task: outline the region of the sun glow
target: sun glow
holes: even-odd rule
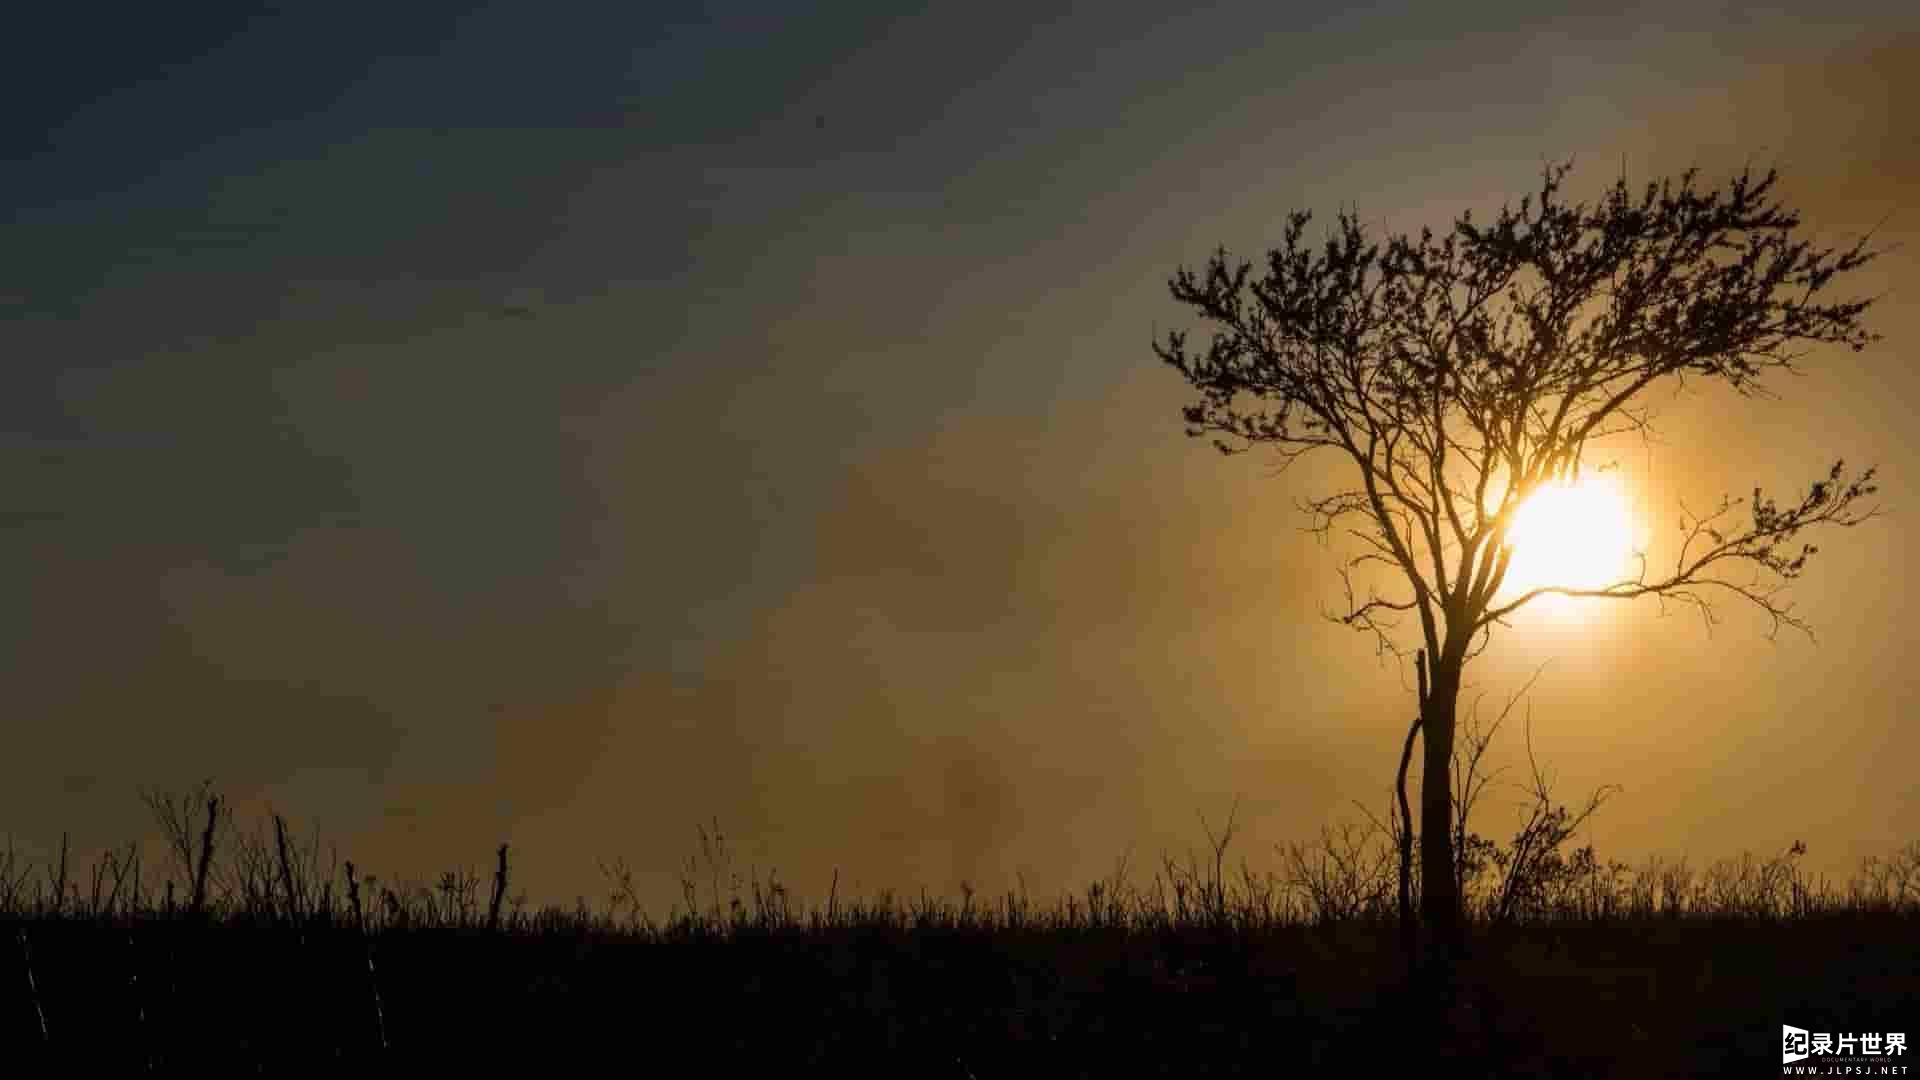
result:
[[[1577,589],[1597,589],[1635,575],[1636,519],[1615,473],[1589,473],[1573,484],[1557,483],[1541,487],[1519,507],[1506,539],[1514,550],[1501,593],[1512,598],[1536,587],[1555,586]]]

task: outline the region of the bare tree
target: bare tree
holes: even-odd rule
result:
[[[1172,295],[1213,326],[1209,347],[1189,351],[1185,332],[1171,331],[1153,347],[1200,395],[1184,412],[1190,436],[1210,436],[1223,454],[1270,446],[1286,465],[1321,449],[1346,462],[1345,483],[1299,503],[1323,540],[1336,532],[1359,545],[1339,570],[1349,601],[1337,620],[1374,635],[1383,651],[1423,654],[1428,683],[1422,697],[1421,914],[1447,962],[1462,944],[1461,905],[1454,868],[1450,768],[1462,671],[1513,613],[1544,594],[1613,599],[1652,597],[1694,605],[1711,623],[1716,596],[1755,604],[1778,627],[1809,629],[1780,595],[1817,549],[1798,540],[1809,528],[1854,525],[1872,516],[1873,469],[1851,475],[1841,462],[1784,505],[1754,490],[1747,521],[1730,498],[1706,514],[1681,513],[1682,542],[1673,565],[1655,570],[1641,554],[1638,573],[1601,587],[1544,584],[1504,598],[1515,512],[1542,485],[1577,479],[1590,446],[1614,436],[1648,431],[1647,391],[1719,379],[1743,395],[1764,394],[1763,376],[1796,370],[1802,346],[1831,342],[1859,350],[1877,339],[1860,322],[1871,300],[1819,301],[1833,281],[1873,259],[1864,239],[1849,248],[1822,248],[1799,236],[1800,218],[1775,199],[1776,175],[1741,171],[1724,189],[1700,190],[1693,170],[1634,192],[1622,178],[1592,204],[1564,199],[1565,164],[1546,167],[1539,189],[1482,226],[1465,213],[1443,237],[1428,229],[1375,242],[1350,211],[1318,248],[1304,238],[1310,214],[1293,213],[1260,278],[1220,249],[1199,274],[1182,266],[1170,282]],[[1378,568],[1388,584],[1356,595],[1354,573]],[[1418,619],[1415,643],[1396,634],[1408,612]]]
[[[1517,704],[1538,680],[1543,664],[1518,691],[1510,695],[1497,716],[1489,724],[1480,721],[1479,698],[1475,699],[1457,735],[1452,774],[1454,813],[1453,832],[1455,888],[1464,905],[1470,883],[1498,858],[1497,845],[1469,830],[1472,814],[1501,770],[1488,771],[1484,766],[1485,757],[1495,737]],[[1528,705],[1528,748],[1531,761],[1530,719],[1532,707]]]
[[[1619,788],[1611,784],[1595,789],[1577,809],[1554,802],[1551,777],[1538,762],[1533,750],[1530,718],[1525,730],[1530,782],[1522,819],[1509,848],[1492,851],[1501,876],[1488,908],[1488,917],[1495,922],[1511,922],[1521,911],[1544,900],[1547,890],[1596,867],[1591,847],[1581,850],[1570,863],[1559,851]]]
[[[1514,708],[1538,679],[1544,664],[1508,699],[1491,723],[1480,722],[1477,697],[1457,737],[1451,766],[1455,890],[1464,898],[1469,883],[1502,857],[1498,846],[1469,830],[1472,813],[1499,772],[1483,769],[1484,758],[1495,736]],[[1412,855],[1417,832],[1410,811],[1406,782],[1413,744],[1421,729],[1420,718],[1417,712],[1405,737],[1388,814],[1383,820],[1361,804],[1359,808],[1374,829],[1386,836],[1397,853],[1398,921],[1403,951],[1410,968],[1417,957],[1417,936],[1411,900],[1418,878]],[[1424,654],[1417,655],[1418,688],[1423,701],[1427,690]]]

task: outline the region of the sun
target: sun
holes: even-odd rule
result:
[[[1514,551],[1501,592],[1508,598],[1542,586],[1560,586],[1575,589],[1598,589],[1635,574],[1635,515],[1615,473],[1589,473],[1573,483],[1558,482],[1541,487],[1520,506],[1506,537]]]

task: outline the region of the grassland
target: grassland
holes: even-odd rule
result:
[[[1811,880],[1798,866],[1803,847],[1703,865],[1653,859],[1632,867],[1557,847],[1517,886],[1513,848],[1483,842],[1467,876],[1473,948],[1436,1038],[1413,1006],[1395,924],[1396,847],[1379,829],[1332,830],[1282,852],[1282,870],[1257,874],[1233,860],[1231,829],[1184,862],[1166,858],[1142,881],[1121,871],[1070,896],[826,897],[804,905],[775,881],[733,876],[721,837],[702,830],[680,904],[656,919],[640,908],[618,869],[603,904],[532,907],[512,896],[506,852],[490,870],[454,870],[427,884],[381,883],[271,821],[243,830],[208,791],[150,799],[172,849],[153,867],[130,845],[83,867],[0,854],[0,911],[8,960],[0,965],[0,1029],[10,1064],[96,1071],[275,1075],[530,1066],[550,1073],[731,1074],[749,1066],[787,1075],[885,1073],[933,1077],[1413,1074],[1464,1067],[1469,1075],[1668,1076],[1760,1074],[1778,1065],[1780,1028],[1920,1033],[1920,843],[1866,863],[1845,883]]]

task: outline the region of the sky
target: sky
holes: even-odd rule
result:
[[[1808,866],[1838,875],[1920,831],[1910,562],[1920,330],[1920,145],[1895,104],[1919,100],[1920,17],[1842,0],[1807,10],[1669,2],[1545,15],[1537,5],[983,5],[194,4],[185,11],[45,4],[8,38],[0,195],[0,532],[6,752],[0,755],[0,830],[27,853],[121,843],[149,828],[137,792],[213,779],[247,810],[277,809],[381,875],[427,879],[513,844],[516,880],[540,899],[605,894],[599,863],[623,859],[656,911],[672,901],[703,824],[806,896],[841,889],[1065,888],[1195,847],[1235,809],[1250,863],[1385,801],[1413,694],[1368,637],[1329,623],[1340,551],[1317,547],[1291,503],[1317,480],[1183,436],[1188,389],[1149,343],[1193,322],[1166,282],[1219,247],[1257,258],[1298,208],[1399,232],[1493,211],[1571,157],[1575,193],[1700,167],[1708,179],[1771,164],[1816,237],[1842,243],[1869,229],[1889,253],[1860,273],[1878,346],[1819,353],[1770,401],[1703,392],[1661,404],[1660,441],[1621,466],[1648,522],[1728,492],[1803,486],[1836,458],[1880,465],[1886,518],[1831,538],[1793,594],[1819,638],[1766,640],[1763,621],[1732,605],[1714,631],[1643,602],[1518,623],[1469,670],[1467,695],[1498,704],[1530,676],[1534,747],[1569,797],[1606,783],[1624,788],[1591,824],[1601,854],[1715,857],[1808,843]],[[1511,833],[1512,793],[1490,797],[1484,831]],[[1518,719],[1493,757],[1519,765]]]

